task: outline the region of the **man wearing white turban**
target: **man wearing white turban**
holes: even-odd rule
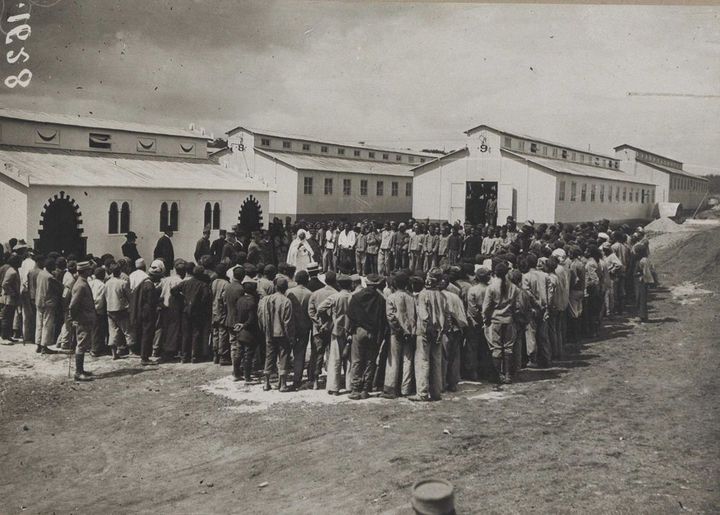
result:
[[[306,270],[308,266],[313,260],[313,252],[312,248],[306,239],[307,235],[305,230],[299,229],[297,233],[296,237],[290,245],[287,258],[287,263],[295,267],[297,271]]]

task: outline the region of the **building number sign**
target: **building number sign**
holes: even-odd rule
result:
[[[491,148],[487,145],[487,141],[485,136],[484,135],[480,137],[480,146],[479,148],[482,153],[487,153],[490,149]]]
[[[8,49],[6,53],[6,60],[9,65],[21,65],[27,62],[30,57],[22,43],[30,37],[31,33],[31,27],[28,22],[30,18],[30,11],[27,12],[8,16],[6,20],[9,27],[5,39],[5,44]],[[28,68],[24,68],[16,74],[11,74],[6,77],[4,81],[5,86],[12,89],[18,86],[24,88],[28,86],[32,77],[32,73]],[[29,4],[22,3],[17,4],[18,9],[29,8]]]

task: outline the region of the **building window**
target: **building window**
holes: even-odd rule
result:
[[[655,190],[652,190],[651,195],[651,201],[654,205],[655,197]]]
[[[525,149],[525,141],[519,141],[518,144],[518,148],[520,151],[524,151]]]
[[[160,232],[171,231],[177,231],[179,226],[179,207],[177,202],[162,202],[160,213]]]
[[[340,155],[345,155],[345,149],[343,148],[338,148],[337,150],[337,154]]]
[[[108,216],[108,234],[119,234],[119,211],[117,202],[111,202],[109,209]]]
[[[305,151],[310,151],[310,144],[305,143],[303,144],[302,145],[302,150]]]
[[[408,162],[410,163],[414,163],[415,159],[414,156],[408,156]]]
[[[383,181],[377,181],[376,186],[376,195],[379,196],[383,196],[383,191],[384,185]]]
[[[564,149],[563,148],[561,155],[563,159],[567,159],[568,155],[568,151]]]
[[[120,215],[120,233],[124,234],[130,231],[130,206],[128,202],[123,202],[121,206]]]
[[[313,191],[313,178],[311,177],[304,177],[303,181],[304,185],[304,194],[308,195],[312,195]]]
[[[261,138],[261,146],[270,146],[270,139],[265,138]]]
[[[289,141],[283,141],[283,143],[282,144],[284,149],[291,149],[291,142]]]
[[[642,189],[641,191],[641,195],[640,199],[641,203],[645,204],[645,189]]]
[[[622,197],[622,201],[625,202],[627,199],[627,187],[623,187]]]
[[[565,196],[566,182],[564,181],[560,181],[559,186],[559,194],[558,199],[559,201],[563,201],[565,200]]]
[[[542,149],[542,154],[545,156],[547,156],[547,146],[543,146]]]
[[[402,160],[402,156],[400,155],[396,155],[396,161],[400,161]]]
[[[326,146],[321,146],[321,152],[323,153],[327,153],[328,151],[328,147]]]
[[[595,202],[596,198],[596,185],[592,183],[591,187],[590,200],[591,202]]]
[[[639,189],[635,191],[635,202],[637,203],[639,200]]]
[[[368,181],[366,180],[361,180],[360,183],[360,195],[363,196],[367,196],[368,192]]]
[[[350,196],[351,194],[351,179],[343,179],[343,195],[346,196]]]
[[[206,202],[204,209],[204,227],[209,227],[214,230],[220,229],[221,223],[220,217],[221,213],[220,202]]]
[[[600,192],[599,194],[600,198],[600,202],[604,202],[605,196],[605,187],[606,186],[602,185],[600,187]]]
[[[576,154],[577,153],[573,152],[571,154],[571,160],[574,160],[572,161],[576,160]]]
[[[405,193],[406,197],[408,197],[412,196],[412,184],[411,182],[407,182],[405,186]]]
[[[420,163],[425,163],[426,159],[425,161],[425,158],[420,158]]]
[[[354,157],[360,157],[361,153],[360,150],[354,150]]]
[[[389,154],[385,153],[383,154],[382,155],[382,159],[385,160],[389,160]]]
[[[618,186],[615,192],[615,198],[616,202],[619,202],[620,200],[620,187]]]
[[[608,193],[608,202],[612,202],[613,198],[613,186],[609,186]]]
[[[510,148],[512,147],[512,138],[508,137],[504,137],[505,147]]]
[[[571,182],[571,195],[570,199],[572,202],[576,201],[577,195],[577,186],[576,182]]]
[[[584,202],[587,200],[587,185],[585,182],[581,187],[581,201]]]
[[[95,133],[89,133],[89,147],[97,149],[111,150],[111,135],[107,134]]]
[[[324,194],[327,195],[332,195],[333,193],[333,179],[331,178],[325,178],[324,181]]]
[[[398,182],[393,181],[391,184],[391,196],[396,197],[398,196],[398,191],[399,189]]]
[[[530,147],[530,151],[534,153],[538,152],[537,151],[537,143],[531,143]]]
[[[375,152],[369,152],[368,156],[370,157],[368,158],[374,159],[375,157]]]
[[[557,157],[558,153],[558,149],[557,148],[553,148],[552,151],[552,157]]]

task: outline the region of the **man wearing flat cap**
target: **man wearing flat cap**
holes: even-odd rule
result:
[[[93,267],[91,262],[86,261],[77,263],[77,278],[72,288],[69,310],[71,323],[75,328],[77,343],[75,351],[75,381],[87,381],[92,380],[91,374],[84,370],[84,361],[85,353],[90,352],[92,345],[92,337],[97,315],[92,291],[88,283],[88,279],[92,272]]]
[[[197,241],[194,256],[196,263],[200,262],[201,257],[207,255],[211,254],[209,238],[210,237],[211,229],[209,225],[206,225],[203,230],[202,237]]]

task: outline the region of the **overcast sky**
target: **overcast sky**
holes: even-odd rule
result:
[[[1,106],[185,127],[192,121],[219,135],[239,124],[314,137],[417,148],[465,146],[464,130],[483,123],[608,154],[620,143],[631,143],[685,162],[695,173],[720,173],[720,7],[481,5],[466,4],[183,0],[34,0],[31,15],[32,36],[25,42],[34,76],[28,89],[0,87]],[[3,78],[14,68],[2,61]]]

